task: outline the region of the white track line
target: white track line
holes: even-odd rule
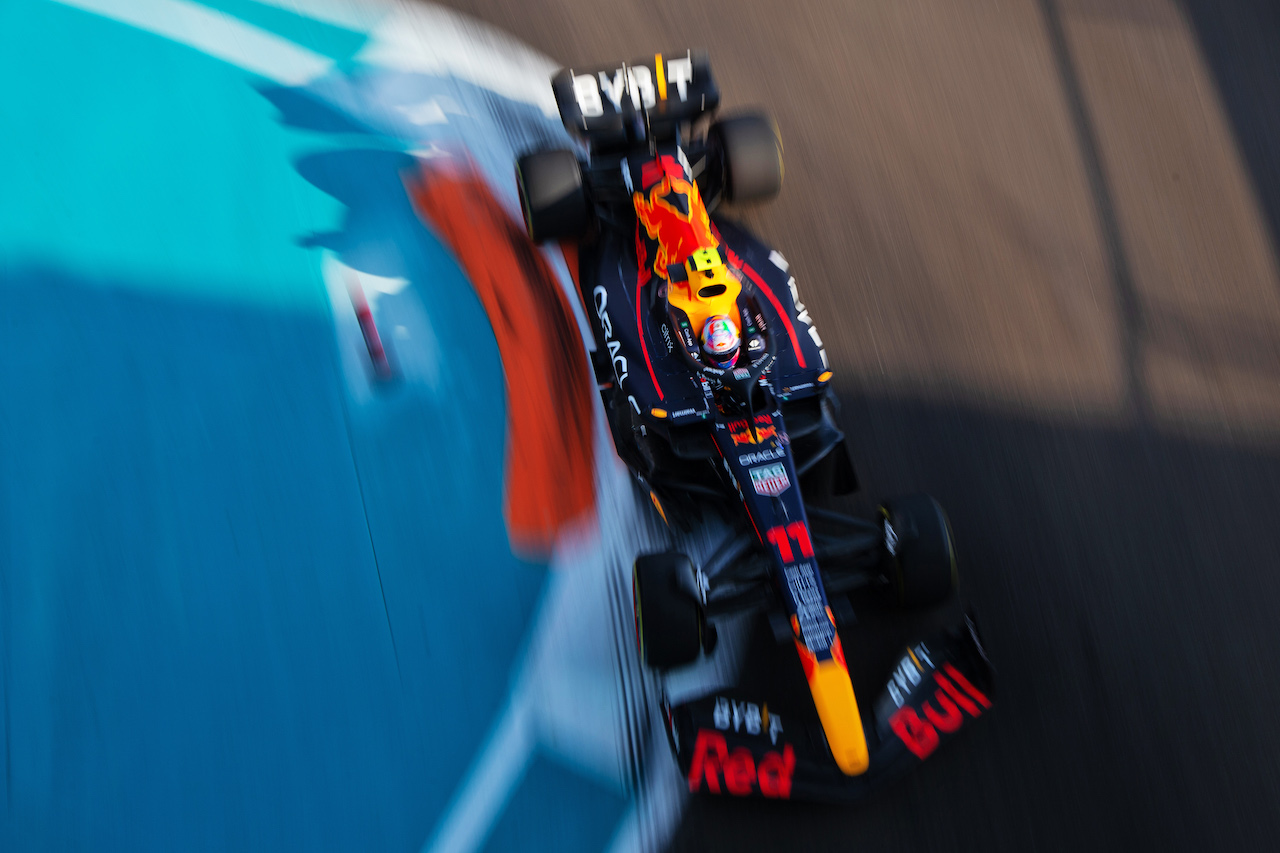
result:
[[[59,3],[108,18],[150,32],[191,47],[283,85],[301,85],[326,73],[333,64],[332,60],[264,30],[226,14],[187,0],[52,0]]]
[[[510,702],[490,736],[480,759],[470,772],[464,785],[460,787],[447,812],[448,818],[440,824],[434,836],[425,843],[422,850],[437,853],[464,853],[480,849],[514,790],[518,786],[531,759],[536,745],[529,712],[522,702]]]
[[[361,62],[404,71],[453,76],[512,99],[538,106],[548,118],[558,118],[558,112],[548,79],[558,65],[512,37],[466,16],[434,5],[401,1],[394,4],[395,12],[378,23],[369,43],[357,56]]]

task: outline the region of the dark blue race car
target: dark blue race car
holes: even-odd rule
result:
[[[714,650],[718,616],[763,610],[779,641],[793,645],[812,700],[809,708],[787,708],[788,699],[723,692],[674,706],[663,700],[672,746],[692,791],[782,798],[847,799],[859,797],[928,757],[940,743],[992,707],[992,672],[971,618],[904,650],[876,703],[859,704],[849,673],[839,625],[852,615],[851,592],[886,587],[903,607],[933,607],[955,596],[956,562],[948,518],[934,499],[918,494],[884,502],[874,520],[859,519],[816,506],[813,500],[854,491],[857,481],[835,416],[838,410],[825,351],[784,257],[715,212],[722,202],[751,203],[775,196],[782,183],[782,148],[774,123],[756,114],[712,121],[720,99],[705,56],[689,52],[606,68],[561,70],[551,80],[564,124],[583,143],[580,149],[532,151],[519,159],[516,171],[525,222],[532,240],[564,242],[596,336],[593,363],[617,450],[669,525],[688,525],[715,511],[736,531],[699,566],[677,551],[641,556],[634,563],[633,586],[637,643],[645,664],[660,671],[683,666]]]

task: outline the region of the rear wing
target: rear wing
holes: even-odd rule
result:
[[[564,68],[552,76],[552,87],[563,123],[570,132],[596,147],[609,147],[664,140],[674,136],[679,123],[693,120],[719,106],[720,94],[710,71],[709,60],[705,52],[686,51],[682,54],[665,55],[659,54],[645,60],[592,69]]]

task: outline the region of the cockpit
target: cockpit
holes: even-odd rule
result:
[[[690,356],[701,365],[716,360],[717,352],[707,341],[708,323],[727,321],[733,325],[734,351],[737,358],[711,365],[723,369],[738,366],[749,366],[764,350],[765,322],[749,292],[729,263],[722,248],[718,246],[696,250],[681,264],[672,264],[667,269],[667,281],[660,286],[658,295],[665,298],[670,321]],[[737,353],[747,353],[745,359]]]

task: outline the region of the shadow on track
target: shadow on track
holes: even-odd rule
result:
[[[1280,71],[1280,6],[1266,0],[1234,3],[1223,3],[1210,0],[1179,0],[1216,80],[1219,95],[1231,121],[1237,144],[1248,166],[1255,190],[1267,220],[1273,245],[1280,245],[1280,157],[1275,140],[1280,137]]]
[[[1280,828],[1280,817],[1272,807],[1280,778],[1270,757],[1280,753],[1280,738],[1268,710],[1280,702],[1280,686],[1264,673],[1280,649],[1280,632],[1268,605],[1280,595],[1280,539],[1273,512],[1280,496],[1280,444],[1262,452],[1135,429],[999,415],[969,407],[854,394],[846,388],[843,420],[869,499],[921,489],[935,494],[950,511],[961,555],[962,593],[978,611],[999,679],[1000,705],[997,711],[903,782],[856,810],[695,798],[673,849],[1151,849],[1263,848]],[[897,646],[849,650],[851,661],[863,654],[886,662]],[[879,688],[884,671],[860,677],[862,695]]]

